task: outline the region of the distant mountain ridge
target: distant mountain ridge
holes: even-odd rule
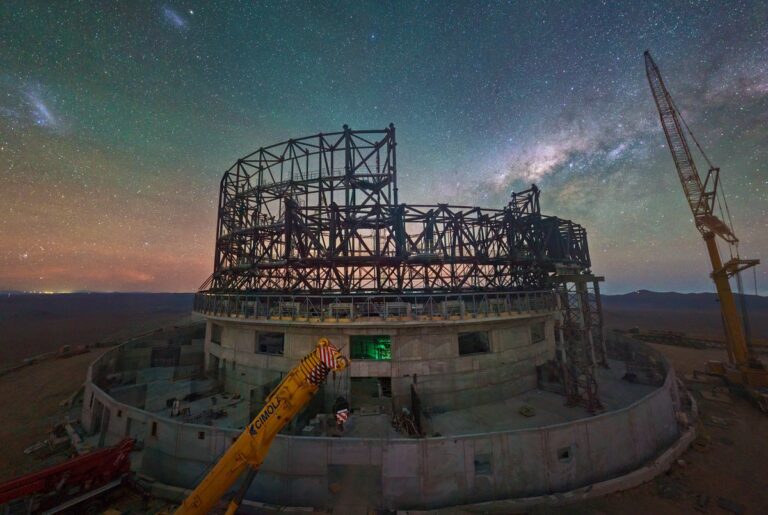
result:
[[[656,292],[645,290],[617,295],[602,295],[602,303],[607,327],[627,329],[635,327],[645,330],[661,330],[686,332],[690,335],[721,340],[724,338],[719,301],[716,293],[698,293]],[[745,295],[752,336],[763,341],[768,340],[768,296]],[[737,295],[737,306],[741,305]]]
[[[193,307],[193,293],[81,293],[56,294],[6,293],[0,296],[0,368],[18,362],[27,357],[55,350],[64,345],[77,345],[92,344],[104,339],[113,339],[141,333],[189,318]]]
[[[0,295],[0,320],[11,318],[15,316],[46,315],[56,316],[79,315],[85,313],[92,315],[121,313],[164,312],[183,312],[192,310],[194,293],[85,293],[52,294],[32,293],[13,293]]]
[[[646,290],[639,290],[631,293],[612,295],[601,295],[605,306],[616,309],[681,310],[688,310],[719,311],[719,301],[716,292],[699,293],[658,292]],[[768,296],[744,295],[749,309],[768,310]],[[739,295],[735,294],[738,304]]]
[[[0,307],[7,308],[12,305],[21,307],[30,304],[37,304],[37,300],[44,300],[46,307],[58,311],[70,311],[87,305],[98,311],[108,311],[121,307],[129,309],[144,305],[148,300],[154,308],[178,310],[187,307],[191,310],[194,293],[116,292],[106,292],[40,293],[13,291],[1,291],[0,296]],[[717,294],[712,292],[698,293],[660,292],[647,290],[639,290],[623,294],[602,295],[604,306],[616,309],[642,309],[657,310],[662,309],[719,311]],[[768,296],[750,295],[745,295],[748,307],[760,310],[768,309]]]

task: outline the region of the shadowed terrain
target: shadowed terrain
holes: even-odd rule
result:
[[[645,330],[681,331],[696,337],[720,340],[724,340],[719,303],[715,293],[702,293],[684,294],[672,292],[656,292],[642,290],[621,295],[602,296],[606,325],[609,328],[629,329],[635,327]],[[753,337],[756,342],[766,343],[768,339],[768,297],[749,295],[745,295]],[[736,305],[740,305],[738,295]]]
[[[59,349],[63,345],[81,345],[138,334],[176,322],[192,313],[192,294],[104,293],[42,294],[5,294],[0,296],[0,369],[16,364],[25,358]]]

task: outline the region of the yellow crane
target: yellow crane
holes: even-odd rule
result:
[[[729,363],[711,362],[707,364],[707,371],[724,377],[730,382],[744,386],[763,411],[768,411],[768,396],[764,388],[768,387],[768,373],[763,364],[752,354],[743,324],[747,321],[745,309],[741,309],[745,319],[740,318],[729,280],[744,270],[759,264],[759,260],[740,258],[738,252],[738,240],[730,223],[726,224],[716,213],[720,198],[725,202],[719,178],[720,169],[712,165],[675,105],[665,85],[659,69],[647,50],[644,54],[648,81],[659,113],[661,124],[695,223],[705,242],[712,266],[711,277],[715,283],[722,314]],[[710,166],[704,181],[700,177],[684,132],[684,126]],[[730,251],[730,259],[723,264],[717,243],[717,239],[727,245]]]
[[[266,404],[205,477],[184,501],[174,513],[188,515],[209,513],[222,497],[242,475],[247,470],[246,474],[235,496],[229,504],[226,513],[231,514],[235,513],[255,475],[266,456],[272,441],[278,433],[311,399],[317,392],[329,373],[344,370],[350,363],[328,339],[321,338],[314,350],[307,355],[288,374],[266,399]]]

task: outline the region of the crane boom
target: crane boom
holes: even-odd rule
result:
[[[738,240],[730,227],[714,214],[715,204],[719,179],[719,169],[712,167],[707,175],[706,180],[702,182],[683,130],[683,122],[665,85],[658,68],[648,51],[644,53],[647,77],[659,114],[661,123],[685,194],[694,217],[694,221],[701,234],[712,232],[732,244],[737,243]]]
[[[302,359],[298,365],[294,367],[266,399],[265,406],[229,448],[200,483],[177,510],[174,514],[207,514],[248,468],[248,473],[238,495],[229,505],[227,513],[234,513],[259,467],[265,458],[271,442],[278,433],[312,398],[331,371],[340,371],[348,367],[348,360],[326,338],[321,338],[315,349]]]
[[[705,241],[712,267],[711,275],[716,287],[724,325],[728,355],[731,366],[727,369],[722,363],[710,368],[736,382],[753,387],[768,387],[768,373],[762,364],[751,354],[729,281],[731,277],[743,270],[758,264],[758,260],[741,259],[738,255],[738,240],[731,227],[714,214],[714,210],[718,197],[719,169],[711,165],[705,180],[701,180],[683,129],[687,129],[699,149],[703,151],[677,109],[656,65],[648,51],[644,53],[647,78],[658,110],[662,127],[696,226]],[[716,239],[716,235],[731,246],[731,255],[737,255],[726,262],[722,262]],[[768,397],[761,393],[755,395],[763,410],[768,410]],[[742,294],[742,311],[746,321],[746,311]]]

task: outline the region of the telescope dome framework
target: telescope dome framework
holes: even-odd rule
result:
[[[389,294],[447,294],[545,289],[548,276],[561,266],[589,270],[590,260],[585,228],[571,221],[540,214],[538,187],[514,194],[508,204],[500,209],[447,205],[412,205],[399,202],[398,194],[395,126],[391,124],[382,130],[352,130],[346,124],[341,132],[316,134],[264,147],[238,160],[223,176],[220,188],[214,272],[200,290],[219,293],[256,293],[319,296]]]

